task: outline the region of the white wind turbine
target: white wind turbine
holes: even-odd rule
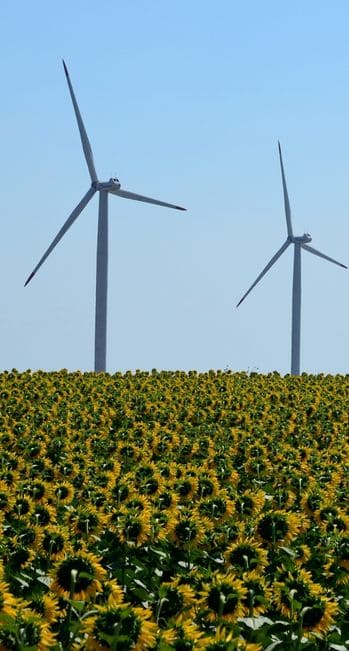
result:
[[[108,253],[108,194],[179,210],[187,210],[182,207],[121,189],[121,184],[117,178],[111,178],[105,182],[100,182],[97,176],[91,147],[81,116],[65,62],[63,61],[64,69],[79,129],[83,150],[91,179],[91,186],[69,217],[52,242],[26,281],[25,286],[27,285],[50,254],[86,206],[95,193],[99,192],[98,234],[97,243],[95,330],[95,371],[106,371],[107,312]]]
[[[291,348],[291,374],[296,375],[300,375],[300,346],[301,324],[301,251],[302,249],[342,267],[347,268],[345,265],[322,253],[307,244],[313,239],[307,232],[301,236],[294,236],[292,227],[290,206],[286,183],[280,144],[278,141],[278,146],[281,170],[287,228],[287,239],[273,257],[238,303],[237,307],[242,303],[247,296],[289,246],[294,243],[293,283],[292,298],[292,325]]]

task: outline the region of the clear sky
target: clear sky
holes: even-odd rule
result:
[[[25,290],[23,283],[65,220],[89,187],[89,179],[61,61],[66,60],[94,154],[97,171],[102,181],[117,175],[124,188],[188,207],[186,214],[111,196],[108,338],[108,371],[144,369],[224,369],[288,373],[290,366],[292,255],[291,247],[237,310],[235,305],[287,236],[276,140],[281,140],[295,234],[311,233],[314,247],[349,265],[349,5],[347,0],[241,1],[175,0],[73,0],[0,2],[0,68],[2,95],[0,104],[1,342],[0,369],[93,369],[96,228],[98,203],[95,197]],[[302,370],[313,373],[348,373],[349,272],[306,253],[303,258]]]

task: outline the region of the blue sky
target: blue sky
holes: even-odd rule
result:
[[[26,289],[22,284],[90,184],[61,61],[66,61],[94,153],[97,171],[103,181],[115,175],[127,189],[186,206],[189,212],[183,213],[111,197],[110,202],[110,248],[108,340],[108,370],[228,368],[238,370],[288,373],[290,366],[292,255],[290,248],[237,311],[234,306],[285,239],[286,229],[276,141],[281,140],[295,233],[311,232],[314,247],[349,265],[349,45],[347,35],[349,4],[345,1],[234,1],[178,0],[174,3],[157,0],[46,2],[0,3],[0,70],[3,96],[0,104],[1,246],[1,369],[92,369],[93,349],[97,199],[93,200]],[[349,272],[305,253],[303,257],[302,371],[317,373],[348,373]]]

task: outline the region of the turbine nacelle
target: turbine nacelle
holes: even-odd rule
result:
[[[108,182],[98,182],[93,186],[98,190],[102,190],[110,192],[114,192],[115,190],[119,190],[121,187],[121,185],[118,178],[114,177],[111,177]]]
[[[297,243],[304,244],[308,243],[312,241],[312,238],[310,234],[309,233],[305,233],[301,236],[295,236],[290,238],[290,241],[293,243]]]

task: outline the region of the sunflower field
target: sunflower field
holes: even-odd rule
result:
[[[280,651],[349,650],[349,376],[288,376],[222,372],[138,372],[121,374],[18,372],[14,370],[0,375],[0,650],[135,650]]]

